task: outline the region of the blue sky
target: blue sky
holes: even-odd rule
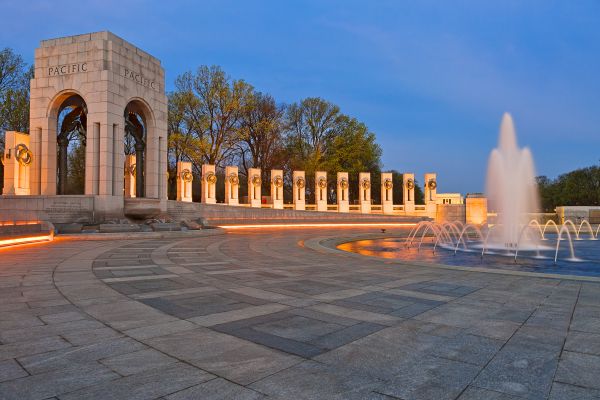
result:
[[[178,74],[204,64],[220,64],[233,78],[243,78],[260,90],[272,94],[280,102],[289,103],[310,96],[319,96],[340,105],[342,111],[358,118],[375,132],[384,150],[383,161],[385,168],[416,173],[422,182],[424,172],[437,171],[440,191],[483,191],[487,158],[496,141],[502,112],[513,113],[520,144],[531,147],[539,174],[551,176],[600,162],[600,1],[380,1],[172,1],[166,2],[105,0],[72,2],[66,8],[55,2],[0,0],[3,27],[0,31],[0,47],[12,47],[32,63],[34,49],[42,39],[108,29],[162,60],[166,72],[168,89]]]

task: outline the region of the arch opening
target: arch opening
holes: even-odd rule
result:
[[[135,155],[135,166],[134,170],[135,182],[135,191],[136,197],[145,197],[146,155],[147,132],[148,128],[147,122],[143,106],[139,101],[134,100],[127,104],[124,114],[125,122],[124,147],[125,155]]]
[[[85,177],[87,126],[87,105],[81,96],[74,94],[66,98],[60,105],[57,112],[57,195],[77,195],[85,193]]]

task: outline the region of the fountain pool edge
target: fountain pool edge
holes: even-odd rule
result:
[[[505,275],[542,278],[549,279],[568,280],[600,283],[600,277],[548,273],[542,272],[519,271],[479,267],[466,267],[420,261],[406,261],[376,256],[366,255],[338,249],[337,246],[347,243],[363,240],[393,238],[402,238],[406,237],[402,235],[386,234],[358,234],[356,235],[341,236],[319,237],[315,238],[299,243],[303,246],[319,252],[339,255],[343,255],[357,258],[365,258],[379,261],[386,264],[394,264],[399,265],[436,268],[450,270],[469,272],[487,273]]]

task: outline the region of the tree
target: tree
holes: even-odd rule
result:
[[[219,66],[200,66],[195,74],[188,72],[178,77],[175,84],[176,88],[175,97],[181,103],[177,106],[182,114],[177,124],[181,128],[179,133],[185,132],[198,140],[195,147],[202,162],[213,164],[222,167],[222,163],[232,157],[238,141],[238,126],[241,115],[241,106],[253,88],[242,80],[231,80]]]
[[[192,162],[194,173],[199,176],[202,163],[214,164],[219,169],[224,167],[225,163],[233,163],[239,140],[239,123],[241,116],[241,108],[253,88],[242,80],[232,80],[219,66],[200,66],[195,73],[187,72],[177,77],[175,83],[175,91],[169,94],[169,110],[168,123],[170,178],[173,183],[175,177],[174,170],[176,162],[182,160],[188,160]]]
[[[556,207],[561,206],[600,206],[600,166],[592,166],[586,168],[578,169],[562,175],[553,180],[543,176],[537,177],[536,179],[540,196],[541,209],[547,212],[553,212]]]
[[[312,175],[316,171],[323,168],[327,151],[328,144],[339,129],[338,123],[341,115],[338,106],[319,98],[307,98],[298,103],[294,103],[287,108],[287,138],[289,152],[292,157],[292,167],[303,170]]]
[[[369,131],[366,125],[351,117],[344,115],[340,115],[337,120],[334,132],[328,139],[326,156],[324,164],[326,170],[331,173],[339,171],[344,171],[349,172],[350,177],[349,198],[354,199],[358,198],[358,174],[361,172],[371,172],[372,196],[374,201],[379,202],[380,198],[380,192],[376,189],[380,183],[380,159],[382,152],[381,148],[375,141],[375,135]]]
[[[250,93],[241,109],[238,147],[242,168],[246,174],[249,167],[261,168],[263,176],[263,185],[268,185],[267,175],[268,171],[284,163],[284,151],[282,140],[284,125],[283,116],[286,109],[282,106],[278,106],[272,96],[258,92]]]
[[[319,98],[307,98],[288,107],[286,115],[287,122],[286,139],[288,170],[296,169],[305,171],[307,175],[307,197],[309,201],[314,201],[314,176],[316,171],[323,170],[328,172],[329,176],[335,176],[336,172],[345,171],[350,172],[350,198],[356,199],[358,195],[358,180],[357,176],[359,172],[372,172],[372,182],[379,182],[381,149],[375,141],[375,135],[368,130],[367,126],[356,119],[341,113],[338,106]],[[331,184],[328,192],[330,201],[334,201],[336,184]],[[374,197],[378,198],[379,194],[374,191]]]

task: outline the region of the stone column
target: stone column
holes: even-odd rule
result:
[[[99,189],[99,173],[100,145],[101,125],[99,121],[103,116],[102,114],[89,112],[87,116],[86,147],[86,152],[85,163],[86,167],[85,172],[85,195],[98,195]],[[138,175],[142,171],[138,168]]]
[[[179,161],[177,164],[177,201],[188,202],[192,202],[192,185],[193,179],[192,170],[192,166],[191,162],[186,162]]]
[[[113,195],[113,165],[114,135],[112,119],[107,116],[107,119],[101,122],[100,127],[99,147],[98,151],[99,155],[99,190],[98,194],[106,196]]]
[[[136,173],[137,175],[136,166],[136,155],[128,155],[125,157],[124,172],[124,197],[129,198],[136,198]]]
[[[248,201],[251,207],[261,208],[261,186],[262,182],[261,177],[261,170],[258,168],[248,168]]]
[[[382,210],[383,214],[393,214],[393,177],[392,173],[381,173],[381,198]]]
[[[317,171],[315,175],[315,197],[316,211],[327,211],[327,172],[323,171]]]
[[[226,166],[225,173],[225,203],[229,205],[239,205],[239,185],[238,166]]]
[[[202,203],[211,204],[216,204],[216,189],[217,177],[215,173],[215,165],[203,164],[202,167],[202,192],[201,199]]]
[[[403,198],[404,212],[407,214],[414,214],[415,210],[415,201],[414,197],[415,193],[415,189],[414,174],[412,173],[403,173]]]
[[[283,170],[271,170],[271,197],[272,201],[273,209],[283,209]]]
[[[305,171],[293,171],[293,202],[295,210],[305,210],[305,194],[306,190]]]
[[[424,177],[425,187],[425,203],[427,215],[431,218],[435,218],[436,214],[437,200],[437,181],[435,173],[426,173]]]
[[[371,186],[370,173],[366,172],[360,172],[359,175],[359,199],[360,209],[361,213],[369,214],[371,211]]]
[[[127,191],[125,188],[125,179],[120,178],[128,176],[125,168],[128,164],[125,153],[124,144],[124,116],[119,116],[119,118],[115,118],[113,126],[113,164],[114,168],[113,175],[113,196],[123,196],[127,197]],[[133,162],[135,165],[135,160]],[[132,181],[132,183],[136,181]]]
[[[347,172],[337,172],[337,196],[338,212],[349,212],[349,181]]]
[[[45,195],[56,195],[57,191],[57,146],[56,123],[56,119],[48,118],[44,118],[43,122],[41,144],[41,152],[40,157],[41,161],[40,172],[40,194]],[[86,181],[88,178],[87,167],[87,145],[86,148]],[[88,129],[91,129],[91,125],[88,118]]]
[[[30,173],[34,155],[30,149],[30,137],[28,134],[11,131],[5,131],[4,167],[4,194],[11,195],[30,195]]]
[[[30,176],[30,195],[40,195],[41,189],[40,181],[41,173],[41,165],[42,149],[41,145],[42,141],[42,129],[38,127],[31,129],[30,138],[30,142],[31,148],[33,155],[33,160],[31,165]]]

